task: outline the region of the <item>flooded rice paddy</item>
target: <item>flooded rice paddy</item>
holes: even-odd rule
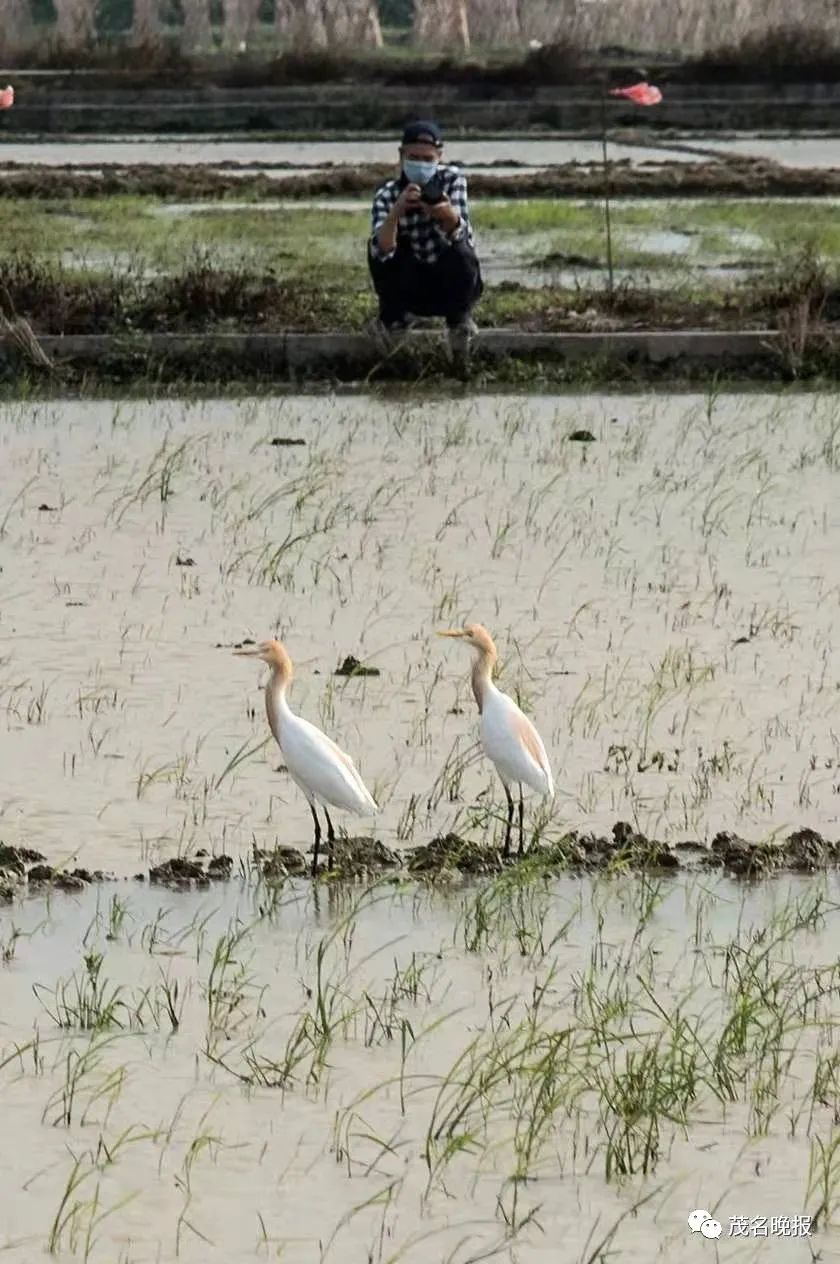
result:
[[[225,136],[158,136],[145,134],[134,137],[50,139],[11,137],[0,143],[0,162],[80,166],[143,163],[159,165],[180,164],[276,167],[276,175],[283,176],[283,166],[315,169],[330,165],[390,162],[395,159],[396,141],[388,136],[377,139],[352,137],[323,141],[254,140]],[[734,132],[725,138],[699,136],[694,131],[683,136],[653,137],[644,130],[615,129],[610,136],[611,155],[634,164],[696,161],[698,153],[725,158],[765,158],[786,166],[824,168],[838,166],[838,142],[835,136],[820,134],[792,137]],[[447,156],[470,167],[510,163],[540,168],[568,162],[599,163],[602,157],[600,139],[541,137],[462,139],[453,134],[447,139]]]
[[[320,168],[326,165],[340,166],[396,162],[397,142],[393,137],[375,140],[352,137],[330,141],[259,141],[221,137],[158,137],[145,135],[134,138],[47,141],[8,139],[0,143],[0,161],[64,166],[148,163],[159,165],[197,164],[212,167],[228,164],[244,166],[255,164],[278,167],[277,176],[283,176],[282,166],[289,164],[293,168]],[[470,166],[492,163],[520,163],[537,168],[567,162],[600,163],[602,155],[600,141],[573,139],[506,139],[463,140],[452,135],[447,144],[447,158]],[[609,141],[616,154],[634,163],[696,161],[696,154],[684,151],[678,143],[673,150],[658,144],[647,146],[636,141],[616,138]]]
[[[838,885],[832,873],[743,885],[706,873],[551,877],[534,863],[471,882],[409,883],[395,873],[372,885],[258,878],[249,860],[254,848],[309,848],[310,813],[266,739],[259,668],[229,653],[242,638],[282,635],[298,667],[291,702],[352,753],[383,811],[360,827],[391,848],[410,849],[448,831],[490,847],[504,836],[502,790],[479,753],[466,650],[432,634],[469,618],[488,624],[501,651],[501,683],[537,721],[558,783],[554,804],[528,803],[528,834],[549,845],[573,828],[608,832],[617,819],[667,843],[709,843],[720,829],[768,841],[804,826],[838,837],[837,647],[840,427],[834,397],[723,396],[287,398],[264,401],[46,402],[7,406],[0,441],[0,840],[41,851],[51,864],[111,871],[117,880],[0,905],[0,1176],[5,1194],[0,1244],[5,1259],[194,1260],[526,1261],[837,1260],[838,1156]],[[229,880],[178,892],[134,879],[155,863],[204,851],[232,858]],[[688,1214],[704,1207],[724,1226],[717,1242],[689,1233]],[[380,674],[346,678],[334,672],[350,653]],[[789,1218],[769,1238],[755,1217]]]
[[[52,402],[8,406],[0,443],[0,561],[4,594],[0,632],[0,785],[4,841],[120,871],[186,846],[236,850],[308,838],[309,813],[266,749],[222,776],[232,752],[265,736],[260,670],[231,658],[228,647],[244,638],[281,634],[299,665],[294,697],[302,712],[339,733],[384,809],[378,829],[387,842],[425,830],[419,807],[475,737],[466,652],[442,646],[433,629],[470,618],[490,625],[499,643],[504,682],[537,713],[557,770],[556,824],[608,827],[620,814],[656,838],[709,841],[719,829],[736,828],[748,837],[802,825],[832,833],[840,812],[834,630],[839,596],[833,569],[840,539],[840,428],[832,398],[709,397],[472,399],[389,402],[357,397],[241,402]],[[459,829],[494,783],[482,763],[464,769],[428,824]],[[379,669],[379,677],[346,680],[332,673],[348,653]],[[569,442],[573,430],[588,430],[595,442]]]

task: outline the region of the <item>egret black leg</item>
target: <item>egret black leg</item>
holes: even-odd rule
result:
[[[513,821],[514,807],[514,802],[507,785],[504,786],[507,800],[507,816],[505,840],[503,856],[508,857],[510,852],[511,834]]]
[[[519,791],[518,816],[519,830],[519,841],[518,854],[521,858],[524,853],[524,803],[522,786],[520,784]]]
[[[335,834],[332,822],[326,807],[324,807],[324,811],[327,824],[328,850],[328,867],[331,871],[334,866],[334,854]]]
[[[320,844],[322,835],[320,823],[315,809],[314,804],[310,803],[310,808],[314,823],[315,829],[315,839],[311,872],[313,877],[316,875]]]

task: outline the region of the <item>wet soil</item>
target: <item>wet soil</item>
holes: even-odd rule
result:
[[[67,892],[80,891],[92,883],[113,880],[111,876],[100,870],[92,871],[86,868],[65,868],[48,864],[44,855],[34,849],[10,846],[0,842],[0,902],[8,902],[24,891],[41,892],[46,886]]]
[[[840,840],[832,842],[810,828],[798,829],[779,842],[751,842],[732,832],[720,831],[708,847],[699,842],[667,843],[647,837],[625,822],[617,821],[610,836],[573,830],[549,846],[537,844],[517,855],[515,841],[508,857],[501,850],[451,832],[409,849],[394,850],[372,837],[337,837],[332,868],[328,863],[326,843],[320,855],[318,873],[331,881],[368,880],[387,873],[397,877],[424,880],[476,877],[522,866],[554,875],[629,871],[637,873],[682,873],[695,870],[718,871],[731,878],[762,878],[780,874],[825,872],[840,867]],[[175,857],[134,875],[135,880],[177,891],[206,887],[238,877],[276,882],[311,875],[311,852],[279,844],[271,850],[254,848],[250,864],[236,864],[231,856],[199,852],[191,857]],[[0,844],[0,899],[9,901],[24,893],[37,893],[47,885],[63,891],[77,891],[94,882],[116,881],[113,875],[81,868],[66,870],[52,867],[38,851]]]

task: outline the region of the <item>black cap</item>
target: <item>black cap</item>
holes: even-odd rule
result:
[[[402,145],[424,142],[439,146],[443,143],[442,134],[437,124],[430,120],[416,120],[407,124],[404,129],[402,139]]]

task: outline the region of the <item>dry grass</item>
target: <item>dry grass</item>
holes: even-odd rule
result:
[[[681,57],[699,55],[720,47],[722,32],[727,32],[727,45],[735,51],[743,45],[753,56],[767,36],[783,27],[790,31],[791,7],[782,0],[679,0],[661,5],[652,0],[605,0],[601,3],[571,6],[572,14],[557,22],[557,33],[586,49],[615,48],[673,54]],[[836,4],[831,0],[814,0],[807,8],[807,23],[798,24],[796,29],[822,33],[822,46],[834,43],[840,36],[840,21]]]

